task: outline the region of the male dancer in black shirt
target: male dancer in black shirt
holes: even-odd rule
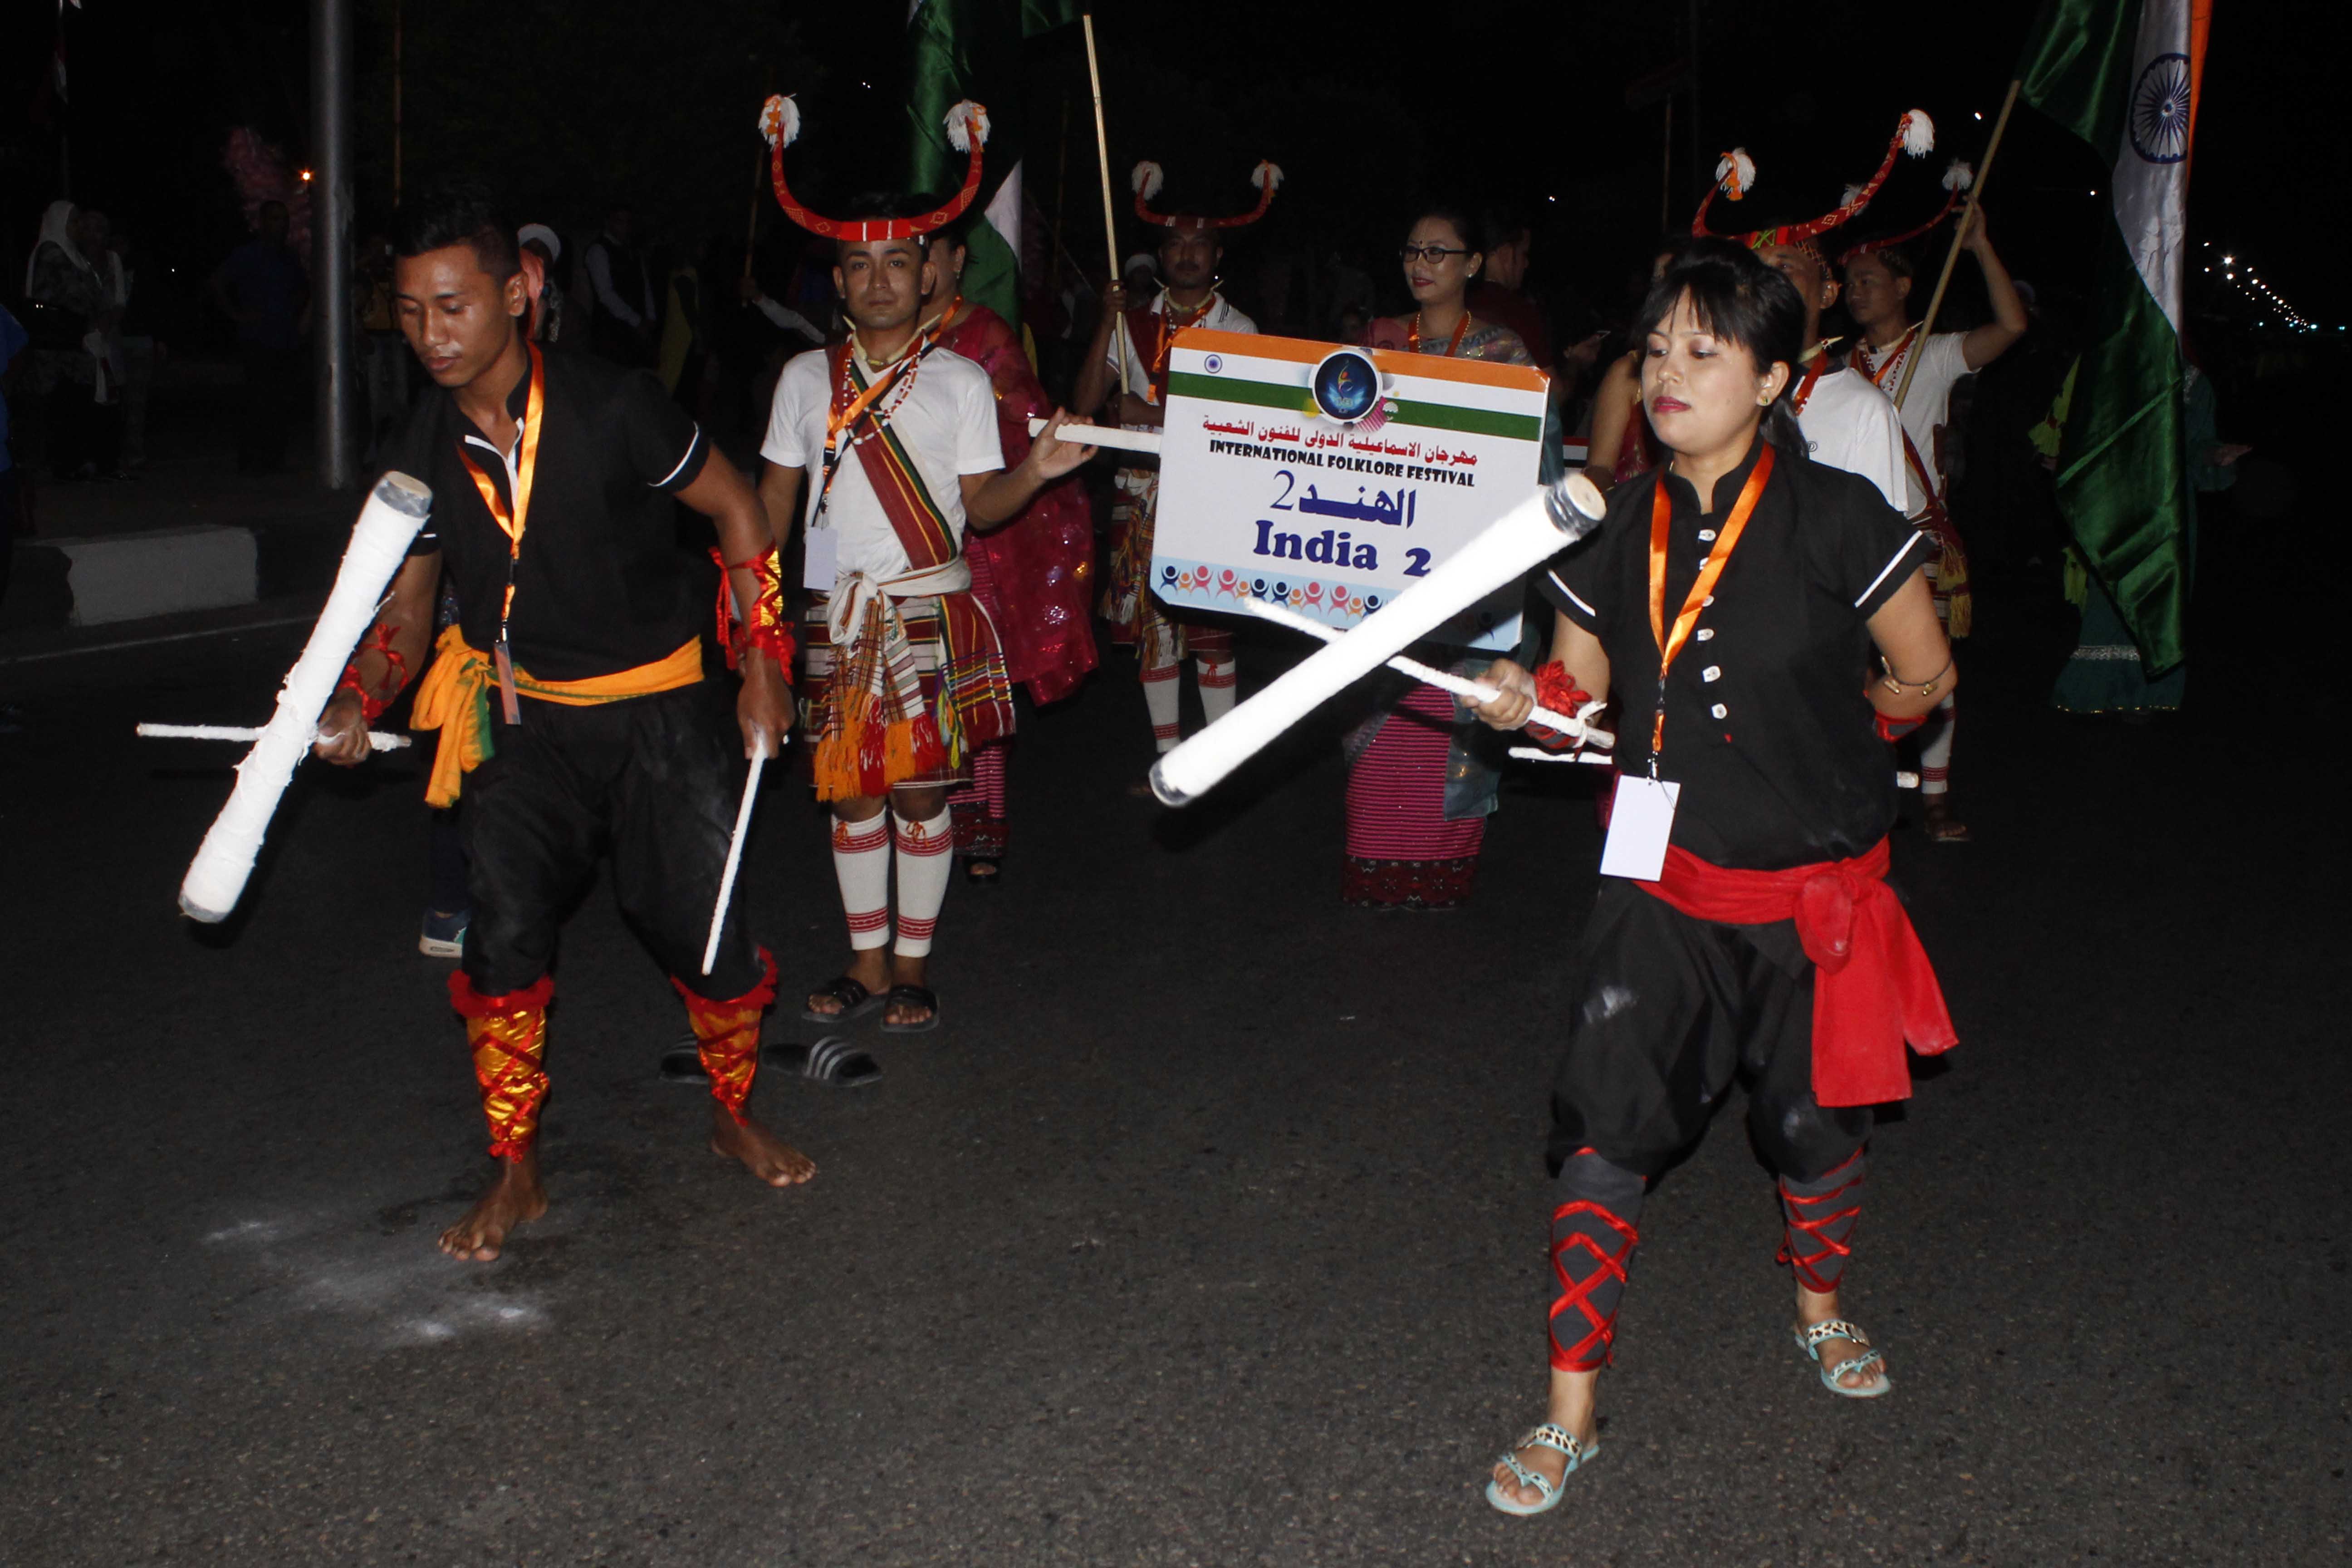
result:
[[[713,519],[742,630],[722,636],[743,677],[735,711],[743,752],[776,752],[789,721],[791,639],[782,617],[772,544],[758,497],[646,372],[625,372],[586,356],[543,356],[523,335],[526,289],[510,224],[477,186],[435,191],[404,215],[395,250],[394,303],[404,335],[442,394],[423,399],[389,462],[433,487],[434,516],[320,723],[320,755],[347,765],[368,754],[366,726],[424,662],[437,579],[446,563],[463,605],[416,694],[415,727],[442,730],[427,799],[446,805],[464,786],[473,913],[451,996],[465,1022],[499,1173],[490,1190],[439,1242],[452,1257],[494,1259],[511,1227],[545,1211],[535,1151],[551,963],[561,916],[609,843],[619,904],[684,997],[713,1089],[711,1146],[773,1186],[806,1181],[815,1167],[744,1114],[775,967],[730,910],[711,973],[700,973],[700,952],[729,843],[738,784],[734,742],[702,674],[696,593],[672,542],[672,497]]]

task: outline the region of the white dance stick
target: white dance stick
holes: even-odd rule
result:
[[[1511,747],[1506,754],[1515,760],[1557,763],[1579,763],[1605,765],[1614,761],[1613,754],[1606,751],[1580,750],[1565,752],[1554,752],[1533,747]]]
[[[378,482],[359,516],[333,588],[299,659],[285,678],[272,718],[238,767],[231,796],[205,838],[180,888],[181,910],[200,922],[219,922],[232,911],[248,879],[265,833],[294,770],[311,744],[319,716],[331,698],[355,646],[373,623],[383,595],[431,510],[432,492],[426,485],[404,474],[388,473]]]
[[[265,732],[260,728],[210,725],[186,725],[142,722],[136,727],[136,734],[150,738],[180,738],[254,742]],[[394,750],[407,748],[412,742],[406,735],[370,731],[369,735],[372,750]],[[314,742],[319,737],[315,729],[311,737]]]
[[[1445,671],[1401,655],[1386,660],[1388,668],[1437,689],[1482,705],[1500,695],[1499,689]],[[1347,634],[1284,606],[1253,597],[1243,601],[1243,607],[1256,616],[1328,642],[1336,641]],[[1613,735],[1592,729],[1580,720],[1559,714],[1538,705],[1530,712],[1528,721],[1558,731],[1574,739],[1605,746],[1613,745]]]
[[[764,735],[751,760],[702,958],[700,973],[709,975],[714,965],[725,917],[739,869],[748,826],[754,807],[762,769],[768,754]]]
[[[1573,474],[1528,498],[1356,627],[1326,645],[1223,718],[1160,758],[1150,773],[1153,791],[1163,804],[1181,806],[1197,798],[1312,710],[1449,619],[1588,534],[1604,512],[1601,493],[1580,474]]]
[[[1161,433],[1150,431],[1132,431],[1119,428],[1071,424],[1064,426],[1057,435],[1058,440],[1077,445],[1108,447],[1155,455],[1161,451]],[[1034,416],[1028,420],[1029,434],[1034,438],[1045,430],[1048,421]]]

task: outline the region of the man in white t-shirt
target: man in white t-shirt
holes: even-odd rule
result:
[[[1938,332],[1921,342],[1919,329],[1908,320],[1908,303],[1916,279],[1916,262],[1899,245],[1863,248],[1845,258],[1846,305],[1862,335],[1853,352],[1854,365],[1891,396],[1902,395],[1898,409],[1906,438],[1907,512],[1937,534],[1942,548],[1927,568],[1938,610],[1953,639],[1967,635],[1971,616],[1965,557],[1950,522],[1944,437],[1954,385],[1996,359],[2028,331],[2029,318],[2016,287],[1989,240],[1980,209],[1969,209],[1958,244],[1977,258],[1995,319],[1968,331]],[[1929,837],[1941,843],[1966,840],[1969,831],[1950,809],[1948,772],[1957,710],[1948,697],[1921,736],[1921,787]]]
[[[1759,258],[1788,278],[1806,304],[1805,341],[1813,346],[1790,394],[1791,404],[1814,460],[1870,479],[1893,508],[1908,513],[1903,473],[1902,432],[1892,402],[1864,375],[1848,368],[1843,357],[1817,340],[1822,312],[1836,301],[1840,288],[1819,247],[1809,239],[1792,243],[1767,242],[1755,247]]]
[[[795,357],[780,377],[761,454],[769,465],[759,489],[780,546],[788,543],[796,516],[806,524],[804,584],[815,592],[806,617],[803,730],[814,744],[818,797],[832,804],[834,858],[849,926],[852,960],[842,974],[809,995],[803,1017],[830,1024],[882,1005],[885,1033],[935,1028],[940,1005],[923,978],[951,866],[947,785],[968,774],[972,751],[1012,730],[1011,684],[994,630],[972,595],[961,546],[965,528],[1008,521],[1046,483],[1086,462],[1094,449],[1058,440],[1061,411],[1015,469],[1004,470],[990,378],[977,364],[934,344],[937,322],[917,319],[930,280],[919,214],[936,207],[927,201],[840,225],[834,279],[853,329],[847,344]],[[898,870],[897,935],[893,944],[889,892],[894,838]]]
[[[1159,430],[1163,421],[1170,353],[1175,333],[1190,327],[1255,334],[1256,324],[1215,289],[1223,229],[1248,221],[1155,213],[1148,204],[1160,188],[1158,165],[1145,163],[1136,170],[1137,215],[1162,230],[1157,253],[1163,288],[1146,304],[1130,308],[1124,286],[1107,289],[1100,318],[1073,397],[1079,409],[1100,410],[1117,390],[1119,424],[1128,428]],[[1179,741],[1179,676],[1187,654],[1195,659],[1204,719],[1212,723],[1233,708],[1238,682],[1232,628],[1219,618],[1178,616],[1149,592],[1160,474],[1155,459],[1122,465],[1116,475],[1111,551],[1102,604],[1114,640],[1137,647],[1143,689],[1158,751],[1171,751]],[[1259,214],[1264,211],[1279,172],[1261,163]]]

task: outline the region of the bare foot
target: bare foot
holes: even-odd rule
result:
[[[519,1160],[500,1162],[498,1180],[461,1220],[440,1235],[438,1245],[444,1252],[461,1259],[487,1261],[499,1258],[506,1237],[517,1225],[541,1217],[548,1205],[539,1176],[534,1148],[526,1150]]]
[[[1564,1428],[1588,1451],[1597,1440],[1597,1414],[1595,1401],[1598,1369],[1584,1373],[1552,1371],[1547,1420]],[[1566,1477],[1568,1458],[1551,1447],[1530,1446],[1515,1450],[1514,1456],[1524,1468],[1543,1477],[1557,1490]],[[1507,1466],[1498,1462],[1491,1472],[1500,1496],[1523,1506],[1535,1506],[1544,1500],[1539,1489],[1520,1483]]]
[[[1842,1371],[1862,1357],[1867,1348],[1839,1335],[1823,1341],[1818,1348],[1819,1363],[1831,1372],[1841,1387],[1858,1390],[1868,1388],[1887,1374],[1887,1364],[1883,1356],[1866,1366]],[[1837,1293],[1816,1294],[1799,1287],[1797,1293],[1797,1322],[1800,1328],[1840,1317]]]
[[[889,956],[883,948],[856,949],[842,973],[876,995],[884,993],[891,982]],[[810,1012],[831,1017],[839,1016],[845,1010],[840,999],[827,993],[814,993],[807,999],[807,1007]]]
[[[782,1187],[804,1183],[817,1173],[814,1163],[753,1121],[738,1123],[722,1106],[712,1103],[712,1130],[710,1145],[714,1153],[740,1161],[758,1179],[772,1186]]]

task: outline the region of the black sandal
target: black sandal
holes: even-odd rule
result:
[[[837,976],[809,994],[832,998],[843,1004],[839,1012],[826,1013],[804,1006],[800,1017],[804,1021],[824,1025],[846,1023],[883,1005],[885,1000],[851,977],[845,974]]]
[[[762,1065],[838,1088],[850,1089],[869,1085],[882,1077],[882,1070],[871,1056],[856,1047],[844,1037],[827,1036],[808,1046],[778,1044],[762,1052]]]
[[[895,1024],[886,1021],[879,1026],[884,1034],[905,1035],[928,1032],[938,1028],[940,1016],[938,1000],[934,992],[924,986],[908,984],[898,984],[891,986],[886,1000],[889,1003],[904,1003],[929,1009],[929,1016],[921,1022],[910,1024]]]

